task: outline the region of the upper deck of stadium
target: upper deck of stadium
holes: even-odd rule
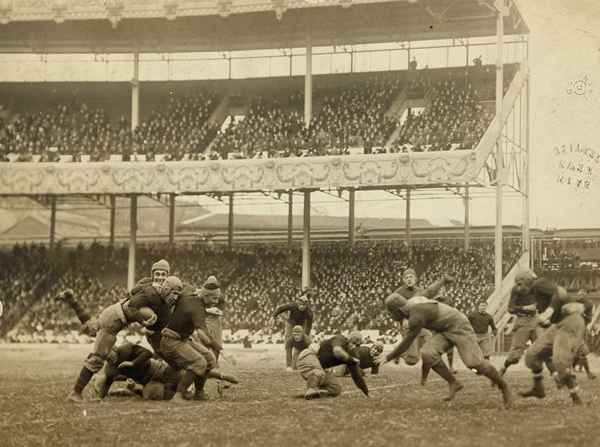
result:
[[[221,51],[304,47],[309,36],[313,46],[350,45],[393,41],[397,42],[477,37],[494,35],[496,19],[494,4],[503,2],[491,0],[273,0],[220,0],[216,1],[196,0],[119,0],[53,1],[24,0],[17,2],[3,2],[0,8],[0,23],[4,24],[0,36],[0,52],[97,53],[152,52]],[[510,2],[504,18],[504,34],[528,34],[528,29],[514,3]]]

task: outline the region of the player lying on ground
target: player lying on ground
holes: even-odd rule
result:
[[[182,402],[188,398],[187,392],[191,385],[195,386],[194,400],[205,400],[204,386],[208,376],[234,383],[238,383],[237,378],[222,373],[216,369],[216,359],[213,351],[221,352],[222,346],[207,334],[205,310],[204,302],[197,296],[193,287],[186,284],[176,304],[168,324],[161,332],[160,352],[164,359],[175,369],[183,372],[173,401]],[[190,339],[195,331],[202,340],[202,344]]]
[[[512,405],[512,398],[509,386],[502,378],[498,372],[489,362],[484,359],[475,334],[466,316],[455,308],[425,297],[414,297],[409,300],[397,293],[393,293],[386,300],[385,305],[392,318],[397,321],[408,319],[409,331],[406,338],[389,353],[385,358],[382,365],[393,360],[404,352],[418,336],[422,329],[428,329],[434,332],[433,336],[422,349],[421,356],[424,364],[432,369],[449,384],[449,396],[444,400],[452,400],[457,392],[461,390],[463,386],[442,361],[441,357],[451,346],[455,346],[464,364],[469,368],[488,378],[500,388],[506,408]]]
[[[292,340],[292,328],[295,326],[301,326],[307,336],[310,336],[313,322],[313,313],[310,307],[310,299],[315,292],[311,289],[304,289],[301,295],[297,298],[296,302],[284,304],[278,307],[273,314],[273,321],[280,314],[284,312],[289,312],[285,327],[285,340],[286,362],[286,368],[289,372],[293,370],[293,350],[291,342]]]
[[[583,297],[569,295],[565,289],[558,286],[550,304],[538,317],[541,325],[549,328],[541,335],[527,351],[525,359],[526,364],[533,374],[533,385],[530,390],[520,393],[522,397],[534,397],[541,398],[545,397],[545,391],[543,383],[543,363],[551,359],[556,371],[555,379],[559,387],[566,386],[574,404],[578,406],[582,404],[573,369],[575,359],[583,345],[586,326],[591,320],[593,309],[592,303]]]
[[[370,370],[371,374],[376,375],[379,373],[379,365],[383,359],[383,355],[384,345],[379,342],[369,344],[362,344],[357,350],[357,357],[359,360],[359,366],[363,373],[368,370]],[[346,364],[342,364],[334,368],[334,373],[338,378],[349,374],[349,372]]]
[[[346,365],[355,385],[368,397],[368,389],[359,366],[360,361],[357,357],[357,350],[362,342],[362,335],[358,332],[354,332],[347,338],[341,334],[322,341],[316,348],[312,346],[304,350],[299,354],[297,366],[302,378],[306,381],[307,387],[305,398],[312,399],[324,396],[335,397],[341,393],[342,389],[338,381],[332,373],[326,370],[342,364]]]
[[[153,358],[153,353],[139,344],[125,342],[117,347],[113,348],[102,371],[96,375],[95,388],[100,398],[104,398],[108,393],[112,384],[116,381],[129,379],[142,386],[142,396],[147,399],[158,400],[167,400],[173,397],[180,378],[180,373],[163,361]]]
[[[92,353],[88,355],[80,372],[73,389],[68,399],[74,402],[83,402],[82,393],[94,374],[101,370],[108,355],[114,346],[119,332],[133,322],[138,322],[153,332],[159,331],[166,326],[170,318],[170,305],[177,300],[182,288],[182,284],[178,277],[170,276],[162,284],[155,284],[141,288],[133,296],[105,308],[98,317],[98,329]]]

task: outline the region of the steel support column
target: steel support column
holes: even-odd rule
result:
[[[110,226],[109,245],[114,248],[115,234],[116,211],[116,198],[113,194],[109,197],[110,201]]]
[[[465,187],[465,194],[463,199],[464,207],[464,247],[465,251],[470,249],[470,204],[469,187],[467,184]]]
[[[57,198],[53,195],[50,199],[51,212],[50,213],[50,225],[49,246],[50,250],[53,250],[55,244],[56,222],[56,204]]]
[[[310,34],[307,36],[306,57],[306,71],[305,78],[304,101],[304,120],[305,128],[309,128],[312,117],[312,104],[313,96],[312,73],[312,40]]]
[[[169,196],[169,244],[172,249],[174,245],[175,229],[175,215],[176,197],[176,193],[170,193]]]
[[[293,192],[291,189],[288,193],[288,229],[287,227],[288,232],[287,236],[288,244],[288,249],[292,249],[293,233]]]
[[[351,246],[354,246],[355,240],[355,192],[356,192],[354,188],[349,188],[349,211],[348,234],[348,238]]]
[[[139,123],[139,102],[140,98],[139,75],[139,52],[136,51],[134,54],[133,69],[133,78],[131,84],[132,87],[131,92],[131,130],[134,131]]]
[[[231,250],[233,246],[234,228],[234,194],[232,191],[229,195],[229,204],[228,227],[228,249]]]
[[[137,225],[137,196],[132,195],[130,201],[130,226],[129,247],[128,270],[128,282],[127,280],[128,289],[131,290],[135,284],[136,253]]]
[[[303,230],[302,253],[302,288],[310,287],[311,280],[310,275],[311,262],[310,255],[310,239],[311,207],[311,191],[304,191],[303,220]]]
[[[499,128],[498,140],[496,142],[496,214],[495,237],[495,279],[494,283],[496,292],[500,288],[503,276],[502,271],[503,251],[502,253],[503,230],[502,226],[503,222],[503,185],[504,179],[503,140],[503,130],[504,126],[503,113],[503,50],[504,28],[504,19],[502,10],[497,10],[497,26],[496,24],[497,43],[496,78],[496,110],[497,124]]]

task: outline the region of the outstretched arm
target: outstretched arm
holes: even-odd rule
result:
[[[273,314],[273,318],[275,318],[280,314],[286,311],[289,311],[293,309],[293,305],[291,304],[285,304],[276,308],[276,309]]]
[[[348,370],[356,386],[363,392],[365,396],[369,395],[368,387],[364,379],[362,372],[359,367],[356,363],[352,363],[347,365]]]
[[[397,358],[407,350],[416,339],[420,333],[422,328],[417,326],[418,327],[410,327],[409,331],[404,339],[386,356],[385,361],[386,363],[391,361]]]

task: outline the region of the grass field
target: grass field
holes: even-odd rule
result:
[[[0,446],[40,445],[73,446],[163,446],[336,446],[462,446],[600,446],[600,380],[588,381],[582,373],[579,380],[585,405],[574,409],[565,393],[557,391],[547,379],[548,397],[544,400],[517,399],[515,409],[503,409],[498,391],[492,389],[488,381],[460,367],[458,377],[466,386],[453,403],[442,402],[448,388],[433,373],[426,387],[419,386],[419,368],[387,365],[379,376],[367,376],[371,397],[367,398],[357,391],[349,379],[342,379],[344,392],[339,398],[308,401],[295,397],[304,391],[304,383],[298,374],[284,372],[282,346],[258,346],[251,350],[228,346],[227,351],[238,358],[237,366],[223,365],[223,369],[234,371],[244,382],[219,397],[214,382],[206,385],[212,400],[205,402],[191,402],[178,405],[167,402],[150,402],[135,398],[111,397],[100,403],[88,403],[78,406],[64,401],[89,347],[79,345],[14,345],[0,344]],[[508,379],[515,392],[530,387],[530,378],[523,366],[509,370]],[[600,372],[600,361],[591,356],[592,368]],[[494,358],[494,363],[500,366],[502,358]]]

